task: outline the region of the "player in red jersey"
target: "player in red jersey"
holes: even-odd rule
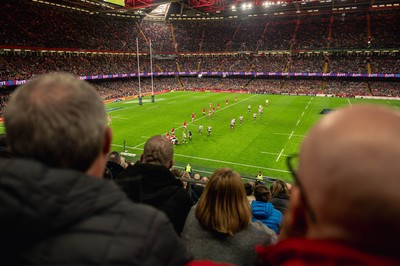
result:
[[[175,134],[175,128],[174,127],[172,128],[171,129],[170,131],[172,136],[173,135]]]
[[[183,125],[184,130],[186,130],[187,124],[186,120],[185,122],[184,120],[182,127]]]
[[[204,116],[206,112],[206,108],[204,106],[202,110],[203,116]]]
[[[170,135],[168,131],[165,136],[168,140],[170,139]]]
[[[192,122],[194,122],[195,116],[196,116],[195,113],[192,113],[191,118],[192,118]]]
[[[220,107],[220,104],[218,102],[217,104],[217,109],[221,108]]]
[[[212,114],[216,113],[215,112],[215,107],[213,107],[212,110]]]
[[[228,100],[227,98],[225,102],[226,104],[227,106],[228,104]]]
[[[211,118],[211,112],[212,112],[210,108],[208,111],[209,118],[210,116]]]

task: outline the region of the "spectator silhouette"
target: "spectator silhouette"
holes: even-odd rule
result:
[[[400,234],[400,195],[398,191],[400,184],[400,116],[399,111],[371,105],[360,105],[335,111],[325,116],[312,128],[302,144],[297,165],[294,157],[289,157],[288,165],[295,177],[296,185],[292,189],[289,209],[286,213],[281,233],[282,241],[273,247],[259,248],[261,265],[396,265],[400,265],[398,238]]]
[[[133,178],[140,178],[140,201],[163,211],[168,217],[174,226],[177,233],[180,234],[183,228],[187,215],[194,203],[191,198],[185,190],[181,181],[176,179],[169,169],[174,165],[173,156],[173,145],[164,137],[160,135],[151,137],[145,144],[143,153],[139,162],[123,171],[116,180],[126,192],[126,187],[130,187],[130,180]],[[136,196],[128,193],[128,196],[133,199]]]
[[[111,131],[106,125],[106,116],[103,102],[92,86],[67,73],[55,73],[42,76],[17,89],[10,101],[5,112],[5,126],[8,141],[13,152],[19,158],[0,161],[0,252],[3,265],[173,265],[181,265],[190,260],[188,253],[173,229],[171,224],[163,213],[141,204],[133,204],[113,182],[101,179],[103,174],[111,143]]]
[[[256,261],[255,244],[272,244],[276,242],[276,236],[274,232],[259,222],[251,223],[251,210],[246,196],[244,186],[238,173],[226,168],[222,168],[214,172],[196,206],[192,208],[186,221],[182,236],[193,254],[195,259],[232,263],[240,266],[247,265],[253,265]]]
[[[262,185],[257,185],[254,190],[255,201],[251,201],[252,215],[252,221],[260,221],[269,228],[273,230],[277,234],[279,233],[280,227],[282,220],[282,213],[274,208],[273,204],[269,202],[270,196],[270,192],[266,186]]]
[[[284,214],[288,207],[289,201],[289,189],[286,183],[280,180],[278,180],[273,182],[270,188],[271,192],[271,197],[269,201],[273,204],[274,208],[278,210]]]

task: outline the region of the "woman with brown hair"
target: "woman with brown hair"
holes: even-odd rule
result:
[[[278,181],[273,182],[270,188],[271,192],[271,197],[269,201],[273,204],[274,208],[278,210],[284,214],[286,211],[288,207],[290,196],[288,185],[284,182],[280,180],[276,180]]]
[[[194,259],[202,259],[211,260],[219,262],[227,262],[242,266],[253,265],[256,261],[257,257],[255,249],[255,245],[266,245],[275,243],[277,240],[275,233],[260,222],[251,222],[251,209],[246,196],[245,189],[239,174],[227,168],[222,168],[214,172],[209,181],[197,205],[193,207],[188,216],[182,234],[183,239],[187,242],[187,246],[194,256]]]

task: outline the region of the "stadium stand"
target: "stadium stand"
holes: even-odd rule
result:
[[[399,25],[400,10],[384,10],[367,13],[362,11],[294,17],[274,16],[232,20],[188,21],[155,22],[100,14],[91,14],[80,9],[70,9],[24,0],[4,0],[0,12],[0,81],[7,85],[5,81],[26,80],[50,71],[65,71],[81,76],[111,75],[136,73],[138,69],[136,54],[136,38],[139,38],[139,50],[144,53],[140,57],[140,72],[150,72],[149,44],[151,39],[154,54],[153,72],[168,73],[168,79],[161,75],[157,77],[155,91],[178,89],[188,89],[247,90],[252,93],[281,93],[308,94],[325,93],[340,96],[369,95],[394,97],[399,95],[395,80],[385,79],[385,90],[382,86],[381,80],[363,79],[349,81],[324,78],[313,80],[278,77],[260,78],[251,75],[225,79],[225,74],[201,79],[181,75],[177,76],[176,72],[266,72],[275,73],[280,72],[332,74],[336,73],[373,75],[378,74],[392,75],[400,72],[400,56],[398,52],[400,37],[392,32],[392,25]],[[92,83],[101,91],[104,100],[140,94],[135,79],[120,80],[114,78],[103,82],[97,81]],[[0,113],[13,86],[11,90],[2,88],[0,107]],[[144,93],[151,91],[149,80],[144,79],[142,89]]]

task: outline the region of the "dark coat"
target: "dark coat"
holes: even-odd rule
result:
[[[79,172],[63,169],[50,169],[36,162],[25,160],[0,160],[0,253],[2,265],[162,265],[184,265],[191,257],[174,231],[171,224],[163,213],[148,206],[132,203],[119,188],[109,181],[87,176]]]
[[[160,165],[136,163],[135,165],[128,168],[118,176],[117,183],[122,187],[124,191],[136,191],[133,187],[140,186],[140,202],[150,205],[164,212],[169,218],[178,234],[180,234],[183,228],[187,215],[194,204],[194,202],[183,187],[182,181],[176,179],[174,175],[165,167]],[[131,180],[137,184],[131,186],[130,182],[125,182],[126,179]],[[128,196],[134,200],[135,195],[130,195],[128,192]],[[141,178],[140,185],[137,179],[139,176]]]
[[[288,207],[289,203],[289,196],[284,193],[279,193],[277,196],[277,197],[272,198],[268,201],[271,202],[274,206],[274,208],[278,210],[284,214],[286,211]]]

